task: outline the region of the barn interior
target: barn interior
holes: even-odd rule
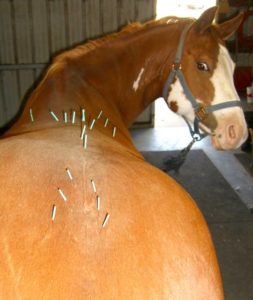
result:
[[[202,1],[194,0],[167,1],[159,0],[33,0],[0,0],[0,132],[3,133],[16,117],[31,92],[40,80],[52,57],[57,53],[80,43],[117,31],[130,22],[142,22],[167,15],[198,17],[206,8],[216,5],[220,6],[216,21],[221,22],[242,11],[245,17],[236,34],[228,40],[227,46],[236,65],[234,79],[236,88],[240,96],[248,127],[253,129],[253,1],[233,0]],[[214,149],[208,137],[194,143],[179,172],[171,170],[167,173],[183,184],[191,177],[195,178],[188,192],[199,195],[197,202],[206,218],[213,237],[219,260],[225,291],[225,300],[244,300],[253,299],[253,170],[253,133],[238,150],[228,151],[218,151]],[[184,148],[192,141],[188,127],[184,120],[169,109],[161,97],[142,113],[130,129],[136,147],[144,154],[155,152],[157,157],[161,154],[161,163],[165,157],[177,157]],[[193,151],[201,151],[203,158],[207,160],[221,177],[221,185],[215,187],[213,178],[208,178],[209,174],[202,165],[199,169],[198,152]],[[202,198],[209,199],[202,208],[201,203]],[[202,186],[202,179],[209,182],[208,186]],[[232,195],[231,202],[227,198],[227,194]],[[151,157],[151,163],[156,163]],[[185,189],[189,187],[186,182]],[[217,194],[212,193],[216,189]],[[198,194],[201,189],[202,195]]]

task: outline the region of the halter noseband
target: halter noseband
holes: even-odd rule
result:
[[[203,121],[203,120],[208,114],[221,109],[232,107],[241,107],[241,101],[237,100],[228,101],[213,105],[205,106],[197,101],[195,97],[192,94],[187,83],[184,75],[182,70],[182,66],[181,62],[184,44],[187,34],[191,27],[193,23],[186,26],[181,34],[174,62],[172,66],[172,69],[165,83],[163,90],[163,97],[166,101],[169,92],[169,88],[173,82],[174,78],[177,77],[182,85],[185,96],[190,101],[195,112],[195,117],[193,125],[193,129],[189,122],[183,117],[187,124],[189,128],[191,135],[194,139],[199,140],[203,139],[207,134],[205,133],[201,133],[199,127],[199,123]]]

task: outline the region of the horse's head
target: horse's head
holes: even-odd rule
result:
[[[174,66],[170,76],[165,87],[165,99],[168,103],[171,109],[181,115],[188,121],[198,126],[204,131],[211,134],[214,147],[218,149],[233,149],[239,147],[245,140],[247,136],[247,128],[243,112],[240,106],[239,97],[234,86],[233,79],[233,74],[235,66],[225,46],[224,41],[237,29],[243,17],[239,15],[221,24],[212,24],[215,17],[216,8],[211,8],[204,12],[201,17],[189,26],[181,36],[181,44],[178,48]]]

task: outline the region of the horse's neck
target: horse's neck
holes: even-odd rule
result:
[[[25,128],[27,121],[30,107],[34,110],[35,117],[41,125],[41,127],[48,123],[49,115],[49,110],[53,110],[58,114],[62,115],[63,111],[80,110],[80,107],[84,107],[90,116],[90,118],[94,118],[101,110],[115,123],[122,127],[127,128],[142,111],[153,101],[161,95],[163,85],[165,78],[161,74],[165,73],[167,76],[170,65],[172,62],[176,46],[182,27],[175,25],[169,25],[169,27],[162,25],[151,26],[124,36],[103,44],[96,49],[82,55],[71,57],[71,51],[68,59],[62,61],[51,68],[51,75],[49,74],[31,96],[27,104],[18,126],[19,126],[25,118]],[[164,72],[164,67],[165,61],[168,66],[166,72]]]
[[[120,41],[115,40],[109,47],[103,47],[99,49],[103,55],[104,60],[101,63],[96,72],[87,73],[86,79],[103,97],[107,99],[109,105],[114,105],[118,110],[125,125],[128,127],[143,110],[152,102],[156,99],[161,96],[163,87],[165,80],[164,74],[167,76],[173,60],[178,38],[182,29],[179,25],[174,32],[171,24],[172,36],[174,37],[170,40],[170,29],[164,26],[151,27],[131,34]],[[164,66],[166,61],[167,67]]]

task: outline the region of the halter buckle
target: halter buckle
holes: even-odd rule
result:
[[[198,120],[201,121],[205,118],[207,114],[206,112],[205,105],[204,107],[201,103],[195,110],[195,115]]]
[[[182,65],[179,61],[178,63],[174,62],[172,65],[172,69],[173,71],[176,70],[181,70],[182,69]]]

